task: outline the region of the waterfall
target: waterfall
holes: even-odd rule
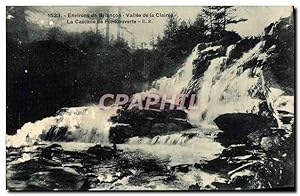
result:
[[[228,47],[226,54],[228,56],[219,57],[211,60],[208,68],[204,73],[200,89],[197,94],[197,104],[194,109],[189,112],[189,119],[195,124],[199,124],[204,123],[211,124],[216,117],[225,113],[235,113],[239,112],[254,113],[258,112],[258,107],[260,100],[258,96],[261,94],[266,94],[266,91],[261,67],[244,69],[243,65],[252,60],[261,58],[262,53],[261,52],[265,42],[261,41],[253,48],[247,52],[244,53],[241,58],[230,64],[228,62],[229,55],[234,46],[234,45]]]
[[[97,106],[92,106],[88,107],[63,108],[57,115],[40,120],[33,123],[29,122],[25,124],[19,129],[15,135],[11,136],[6,136],[6,145],[16,147],[31,145],[40,140],[59,141],[72,141],[90,143],[100,143],[104,144],[109,142],[109,130],[112,124],[109,120],[112,115],[116,114],[117,108],[112,108],[109,110],[102,110]],[[149,93],[154,91],[172,95],[179,95],[182,89],[185,88],[192,77],[193,65],[193,60],[198,57],[198,45],[197,45],[182,67],[177,72],[173,77],[169,78],[164,77],[152,83],[154,88],[148,91]]]
[[[192,110],[188,111],[188,118],[194,125],[214,125],[213,120],[218,116],[225,113],[247,112],[252,113],[257,113],[259,109],[258,105],[261,101],[262,94],[271,106],[273,101],[269,99],[261,68],[260,67],[244,68],[246,64],[252,61],[265,61],[269,56],[261,52],[265,43],[261,41],[253,48],[243,54],[241,58],[234,60],[229,58],[236,45],[229,46],[223,56],[218,54],[223,46],[214,46],[206,47],[208,44],[197,45],[182,67],[179,69],[175,75],[169,78],[164,77],[153,82],[153,88],[142,93],[156,92],[160,94],[173,95],[180,95],[183,89],[187,88],[192,83],[199,82],[200,86],[197,96],[197,104]],[[37,141],[44,140],[73,141],[91,143],[109,143],[109,130],[111,126],[110,117],[116,114],[117,108],[112,108],[109,110],[103,110],[97,106],[86,107],[66,108],[54,116],[45,118],[39,121],[33,123],[29,122],[25,124],[18,130],[16,135],[6,137],[7,145],[16,147],[24,145],[30,145]],[[193,79],[194,60],[201,58],[205,58],[205,55],[211,52],[219,55],[209,61],[209,66],[200,79]],[[178,144],[183,144],[190,139],[180,135],[167,136],[162,136],[149,140],[144,139],[143,142],[149,143]]]
[[[193,130],[193,129],[186,131],[183,132],[166,135],[161,135],[155,136],[151,138],[145,137],[133,137],[129,139],[127,143],[130,144],[138,144],[159,145],[180,145],[182,146],[187,145],[198,139],[208,138],[212,139],[216,136],[219,131],[220,130],[213,128],[215,127],[208,128],[210,127],[205,127],[200,133],[198,129]],[[198,128],[202,129],[202,126]]]
[[[158,92],[162,94],[171,95],[179,95],[184,88],[186,87],[193,76],[193,62],[198,56],[198,49],[199,43],[193,50],[191,54],[186,60],[182,67],[171,77],[170,78],[164,77],[153,82],[152,86],[154,87],[149,91],[151,91]]]
[[[16,147],[31,145],[42,139],[50,140],[73,141],[91,143],[109,143],[109,129],[112,123],[108,121],[112,115],[116,114],[116,108],[112,108],[109,110],[103,110],[97,106],[90,106],[88,107],[84,107],[64,108],[59,111],[55,116],[45,118],[41,120],[37,121],[33,123],[29,122],[23,125],[17,132],[17,134],[10,136],[6,136],[6,145]]]
[[[169,165],[188,164],[192,164],[200,160],[210,160],[216,158],[218,154],[220,154],[224,148],[217,142],[213,140],[215,136],[219,130],[215,129],[205,129],[198,130],[200,129],[191,130],[179,133],[176,133],[168,135],[164,135],[156,136],[152,138],[144,137],[136,137],[130,138],[128,142],[122,145],[123,149],[133,150],[137,150],[158,156],[165,157],[169,157],[170,161]]]
[[[242,66],[253,60],[258,61],[264,61],[269,57],[261,51],[265,43],[266,42],[261,41],[253,48],[243,53],[242,57],[229,63],[230,54],[235,49],[235,45],[228,46],[225,55],[217,57],[209,61],[209,65],[203,76],[200,80],[200,89],[197,94],[197,105],[188,113],[188,117],[191,122],[196,125],[207,124],[213,124],[213,120],[218,116],[225,113],[235,113],[239,112],[254,113],[258,112],[258,106],[261,101],[259,95],[263,94],[267,99],[267,90],[265,87],[263,76],[262,69],[258,67],[250,68],[247,69]],[[157,92],[161,94],[175,95],[179,95],[183,89],[187,88],[190,83],[195,83],[192,78],[193,78],[194,60],[198,58],[205,58],[205,55],[201,56],[203,54],[210,52],[218,53],[218,50],[223,46],[211,46],[201,50],[200,50],[199,43],[194,49],[192,53],[187,59],[183,67],[179,69],[175,75],[169,78],[164,77],[154,82],[153,87],[149,92]]]

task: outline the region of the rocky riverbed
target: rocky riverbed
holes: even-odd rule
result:
[[[36,145],[33,147],[7,148],[7,179],[10,190],[188,190],[193,183],[196,182],[206,188],[211,183],[216,180],[222,182],[222,178],[217,175],[204,172],[194,167],[194,162],[201,163],[216,158],[223,148],[217,143],[213,141],[213,135],[212,131],[207,133],[207,138],[202,138],[202,143],[198,144],[195,142],[201,142],[201,138],[195,135],[195,130],[185,132],[180,135],[168,135],[169,139],[173,141],[168,144],[159,144],[159,139],[156,139],[151,143],[149,138],[134,138],[126,144],[118,145],[116,150],[112,145],[111,147],[84,143],[47,143]],[[199,148],[202,145],[202,150],[191,151],[190,146],[197,144]],[[195,136],[194,141],[188,139]],[[78,149],[74,148],[75,144]]]
[[[11,147],[7,148],[7,179],[8,189],[12,191],[29,190],[137,190],[233,190],[264,189],[279,188],[288,190],[294,188],[294,158],[293,143],[294,139],[293,126],[293,118],[288,119],[281,129],[268,126],[259,127],[247,126],[246,119],[254,123],[254,119],[261,121],[266,120],[249,114],[233,114],[234,118],[230,118],[231,114],[227,114],[216,119],[217,123],[224,131],[214,127],[196,128],[178,132],[161,135],[144,137],[133,136],[123,144],[104,146],[91,143],[65,142],[45,142],[37,143],[33,146],[15,148]],[[234,128],[228,129],[233,121],[236,125],[236,119],[242,120],[245,131],[233,133]],[[226,119],[226,126],[221,126],[222,119]],[[285,118],[289,115],[284,114]],[[232,139],[234,134],[236,138]]]

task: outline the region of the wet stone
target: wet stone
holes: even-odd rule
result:
[[[50,171],[40,172],[34,173],[31,177],[27,182],[27,185],[30,189],[35,190],[81,190],[82,186],[84,185],[85,181],[84,177],[74,170],[74,169],[66,167],[61,167],[63,168],[55,168],[48,170]]]
[[[171,167],[172,172],[173,171],[178,172],[188,173],[189,172],[189,168],[192,166],[189,164],[180,164],[182,165],[178,165]]]
[[[199,190],[200,190],[201,187],[200,186],[197,182],[196,184],[190,185],[188,189],[189,190],[196,190],[194,191]]]
[[[109,159],[114,158],[112,157],[116,154],[116,150],[112,148],[107,146],[97,145],[96,146],[90,147],[87,151],[87,153],[89,153],[96,156],[96,158],[102,160]]]

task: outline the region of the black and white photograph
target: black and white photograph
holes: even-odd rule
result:
[[[69,6],[3,6],[6,11],[6,130],[5,138],[6,156],[6,188],[8,192],[49,191],[97,191],[113,192],[186,191],[296,191],[295,89],[296,83],[295,53],[296,43],[296,9],[292,6],[144,6]]]

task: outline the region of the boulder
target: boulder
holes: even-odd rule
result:
[[[63,150],[62,146],[58,144],[54,144],[56,143],[50,145],[46,147],[45,146],[45,150],[48,150],[54,152],[62,152]]]
[[[274,121],[269,118],[250,113],[226,113],[228,114],[223,114],[217,117],[214,121],[220,130],[224,131],[218,135],[218,140],[225,146],[236,143],[245,143],[248,135],[253,132],[257,131],[258,130],[263,130],[267,128],[275,125]]]
[[[231,180],[229,182],[229,186],[232,187],[244,189],[248,189],[247,188],[252,180],[253,180],[254,176],[254,174],[248,174],[247,172],[248,170],[242,172],[238,172],[236,173],[231,176]]]
[[[179,172],[188,173],[189,171],[189,169],[191,165],[189,164],[183,164],[179,165],[173,166],[171,168],[172,171]]]
[[[192,128],[193,127],[186,119],[187,114],[181,110],[172,110],[166,111],[154,110],[151,109],[147,110],[123,110],[116,116],[112,117],[112,121],[116,123],[115,125],[110,128],[110,141],[113,143],[124,143],[128,138],[138,136],[154,136],[160,134],[181,131]]]
[[[48,166],[56,167],[58,166],[62,166],[62,162],[61,161],[57,159],[55,159],[51,158],[53,159],[41,158],[39,160],[41,165],[42,164]]]
[[[271,129],[270,127],[270,129],[258,130],[254,132],[249,134],[247,137],[249,142],[252,146],[261,147],[263,150],[268,151],[276,149],[282,144],[282,138],[286,133],[287,132],[283,129],[275,128]]]
[[[158,122],[163,122],[170,118],[173,118],[186,119],[187,115],[187,113],[181,110],[157,110],[153,109],[143,110],[130,110],[124,109],[119,112],[119,114],[111,118],[112,122],[128,124],[131,124],[136,121],[146,119],[155,119],[157,123]]]
[[[210,185],[212,185],[218,190],[232,190],[234,187],[231,186],[225,182],[214,182]]]
[[[254,114],[250,113],[226,113],[228,114],[223,114],[217,117],[214,121],[220,130],[225,131],[223,132],[230,133],[240,135],[248,134],[255,131],[266,127],[267,126],[274,125],[272,124],[273,123],[275,123],[268,118]]]
[[[190,185],[188,189],[188,190],[193,191],[193,190],[197,191],[198,190],[199,191],[201,187],[200,186],[197,182],[196,184]]]
[[[265,151],[275,151],[282,145],[282,141],[281,137],[277,136],[272,136],[268,137],[262,137],[262,140],[261,138],[260,144],[261,148]]]
[[[238,42],[238,41],[242,39],[241,38],[239,34],[233,31],[224,31],[224,32],[220,34],[221,39],[220,39],[216,41],[215,42],[219,45],[226,46],[226,47],[232,44],[234,44]]]
[[[60,168],[54,168],[47,171],[34,173],[31,177],[27,182],[28,189],[31,190],[44,190],[48,191],[59,190],[63,191],[74,190],[81,190],[81,189],[85,182],[85,178],[78,173],[78,172],[71,168],[67,167],[62,167]]]
[[[51,145],[44,148],[42,148],[41,157],[43,157],[47,159],[52,159],[54,155],[55,156],[60,156],[63,151],[64,151],[61,145],[57,144],[51,144]]]
[[[91,147],[87,150],[87,154],[88,153],[95,155],[97,159],[103,160],[110,159],[116,154],[116,150],[112,148],[107,146],[97,145],[92,147]]]
[[[109,135],[110,142],[114,144],[118,144],[126,142],[127,139],[134,136],[134,133],[131,125],[127,124],[117,123],[110,128]]]
[[[211,160],[205,163],[200,164],[196,163],[194,166],[194,167],[202,170],[209,173],[225,173],[230,170],[228,163],[226,158],[224,158],[218,157],[218,158]]]
[[[247,136],[248,140],[252,146],[259,146],[260,144],[261,138],[267,135],[270,135],[271,134],[270,131],[271,130],[265,129],[261,130],[258,130],[252,133],[251,133]]]
[[[280,119],[283,124],[292,124],[290,123],[294,121],[294,114],[286,111],[280,110],[278,110],[279,115]]]
[[[263,150],[267,151],[271,150],[275,148],[275,144],[272,138],[273,137],[263,137],[261,140],[260,144]]]
[[[221,155],[225,157],[232,157],[248,155],[249,154],[246,150],[247,148],[245,144],[233,144],[226,148],[222,151]]]

